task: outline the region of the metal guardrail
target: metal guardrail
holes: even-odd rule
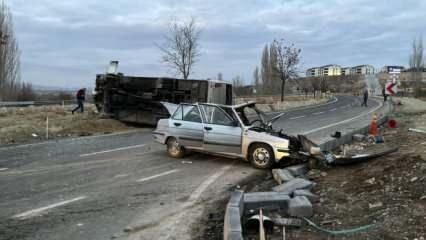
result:
[[[13,101],[4,102],[0,102],[0,107],[23,107],[36,106],[55,105],[63,105],[76,104],[76,100],[57,100],[55,101],[17,101],[13,102]]]

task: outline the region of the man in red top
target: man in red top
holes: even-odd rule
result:
[[[76,97],[78,105],[75,109],[72,110],[72,114],[79,109],[80,109],[81,114],[82,113],[84,112],[84,104],[85,98],[86,88],[84,88],[79,90],[78,91],[76,95]]]

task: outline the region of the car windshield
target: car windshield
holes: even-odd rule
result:
[[[259,110],[255,109],[255,105],[254,104],[252,105],[248,105],[238,108],[235,109],[238,115],[245,126],[258,125],[259,125],[263,122],[263,118],[262,114]]]

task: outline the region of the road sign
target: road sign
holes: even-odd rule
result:
[[[386,91],[386,94],[391,95],[395,95],[397,92],[397,83],[389,82],[385,84],[387,85],[385,87]]]

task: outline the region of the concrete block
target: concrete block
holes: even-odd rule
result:
[[[242,232],[241,219],[240,212],[238,207],[227,207],[225,215],[224,224],[224,229],[223,231],[224,235],[224,239],[234,239],[232,238],[228,238],[231,233],[240,233],[242,236]]]
[[[352,137],[353,140],[356,141],[360,142],[365,140],[366,136],[362,134],[354,134]]]
[[[289,215],[295,217],[311,217],[313,214],[313,208],[311,203],[306,196],[297,196],[293,198],[292,198],[289,203],[288,212]]]
[[[290,181],[272,188],[273,191],[278,192],[284,193],[289,195],[293,194],[294,191],[300,189],[305,189],[309,190],[312,189],[314,183],[308,180],[301,178],[293,178],[295,179],[291,180]]]
[[[294,176],[296,177],[303,176],[308,173],[309,169],[307,164],[300,164],[296,165],[285,168],[287,170]]]
[[[243,236],[241,232],[224,232],[224,234],[223,239],[226,240],[243,240]]]
[[[269,209],[282,209],[286,210],[288,207],[288,203],[290,200],[290,196],[287,194],[282,193],[278,192],[255,192],[251,193],[245,193],[244,196],[244,211],[247,212],[250,210],[256,210],[260,208]]]
[[[310,202],[315,202],[319,201],[319,196],[315,194],[314,195],[311,191],[304,189],[298,189],[293,192],[293,195],[294,197],[299,196],[303,196],[307,197]]]
[[[244,192],[239,190],[237,190],[231,193],[231,197],[227,205],[229,207],[235,207],[239,208],[240,213],[241,217],[244,211]]]
[[[284,169],[273,169],[272,172],[272,174],[274,178],[277,182],[279,184],[283,184],[281,183],[287,182],[293,179],[294,179],[294,177],[288,170]]]

